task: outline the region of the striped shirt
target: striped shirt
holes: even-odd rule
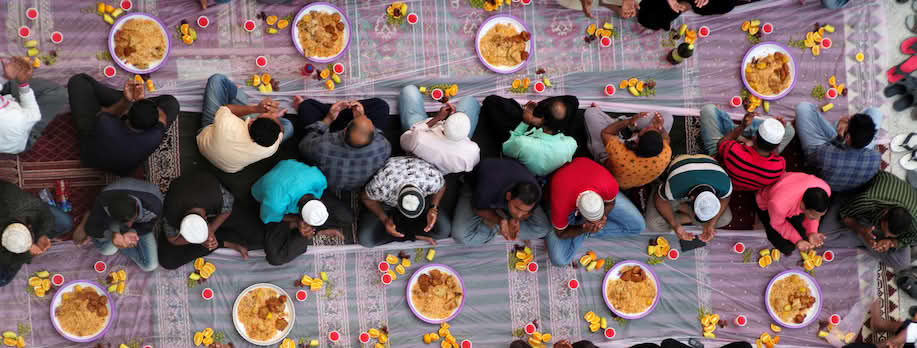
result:
[[[786,164],[783,157],[772,153],[767,157],[762,156],[754,148],[734,140],[722,142],[718,150],[721,159],[721,163],[732,180],[735,190],[740,191],[756,191],[776,181],[785,171]]]
[[[667,200],[679,200],[686,199],[694,188],[700,185],[707,185],[713,188],[717,197],[722,199],[730,196],[733,190],[733,186],[728,175],[715,159],[706,155],[699,154],[695,155],[681,155],[676,157],[668,167],[664,186],[659,192],[660,196]]]
[[[917,221],[917,192],[910,184],[888,172],[881,171],[868,182],[864,186],[862,191],[854,196],[852,200],[840,210],[840,218],[853,217],[859,224],[879,227],[881,212],[889,208],[900,207],[906,208]],[[912,245],[917,239],[917,224],[913,224],[907,231],[891,231],[897,234],[899,247]]]

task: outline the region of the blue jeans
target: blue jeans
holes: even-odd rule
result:
[[[799,129],[799,137],[802,149],[807,156],[810,147],[825,144],[837,137],[836,124],[833,125],[823,118],[817,106],[811,103],[803,102],[796,105],[796,125]],[[880,128],[884,117],[879,109],[870,107],[861,112],[867,115],[874,121],[877,130]],[[865,147],[868,149],[875,149],[876,141],[874,138],[871,143]]]
[[[399,239],[392,236],[386,231],[384,226],[376,215],[370,212],[369,209],[363,209],[360,213],[358,225],[359,243],[365,247],[370,248],[381,245],[390,243]],[[429,237],[435,240],[447,239],[451,234],[452,223],[450,215],[444,212],[438,215],[433,229],[429,232],[418,232],[414,235]],[[386,214],[401,214],[395,209],[386,209]],[[426,220],[427,212],[417,218]],[[403,233],[405,231],[398,231]]]
[[[237,86],[226,76],[221,74],[214,74],[208,80],[205,90],[204,103],[201,118],[201,129],[205,128],[213,123],[215,118],[215,114],[220,107],[231,104],[236,105],[248,105],[249,97],[244,93],[240,93]],[[292,122],[286,118],[280,117],[278,120],[281,126],[283,134],[282,142],[292,138],[294,132],[294,128]],[[245,119],[256,117],[258,115],[244,115]]]
[[[414,124],[427,119],[428,117],[424,107],[424,97],[415,85],[408,85],[403,88],[399,97],[399,111],[402,130],[406,131]],[[464,96],[456,104],[456,112],[460,112],[465,113],[469,118],[470,122],[469,139],[473,136],[478,123],[481,105],[473,96]]]
[[[133,260],[143,271],[150,272],[159,267],[157,248],[154,233],[147,233],[140,236],[138,244],[132,248],[118,249],[111,241],[106,239],[92,238],[92,242],[102,255],[110,256],[120,251],[124,255]]]
[[[457,203],[453,219],[452,232],[453,239],[460,245],[473,246],[479,246],[487,243],[494,239],[499,231],[499,226],[490,226],[479,216],[475,214],[471,204],[472,198],[472,189],[467,185],[463,185]],[[530,217],[520,222],[520,230],[517,236],[517,240],[532,240],[539,239],[550,233],[551,224],[543,209],[539,206],[535,206]]]
[[[850,0],[822,0],[822,3],[825,8],[834,9],[838,9],[843,7],[846,6],[849,1]]]
[[[71,216],[63,211],[59,208],[51,206],[49,206],[51,213],[54,218],[54,226],[52,230],[52,234],[47,237],[53,238],[69,233],[73,228],[73,222]]]
[[[700,112],[701,132],[702,139],[706,153],[711,156],[716,156],[718,151],[718,143],[721,138],[737,127],[727,113],[717,108],[712,104],[707,104],[702,107]],[[788,122],[785,126],[785,133],[783,138],[777,149],[777,153],[782,153],[783,151],[795,135],[795,128]],[[764,119],[754,119],[751,126],[745,129],[742,136],[746,138],[751,139],[755,136],[758,128]]]
[[[555,230],[547,233],[546,241],[549,257],[552,263],[557,266],[565,266],[570,264],[580,247],[587,238],[595,238],[610,239],[623,236],[637,235],[645,229],[645,221],[639,209],[623,194],[619,194],[616,199],[616,204],[608,216],[605,226],[598,233],[585,233],[569,239],[562,239],[558,237]],[[580,215],[571,212],[568,221],[570,226],[583,224],[586,220]]]

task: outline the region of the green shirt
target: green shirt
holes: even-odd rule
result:
[[[730,196],[733,190],[732,183],[728,175],[715,159],[709,156],[700,154],[696,155],[681,155],[675,158],[669,166],[665,174],[665,181],[658,194],[663,198],[670,201],[686,199],[693,188],[699,185],[708,185],[712,187],[717,197],[722,199]]]
[[[566,163],[571,161],[577,148],[577,143],[574,139],[561,133],[553,134],[547,134],[540,128],[530,128],[528,124],[522,122],[511,132],[510,137],[502,146],[503,155],[517,159],[522,163],[536,176],[545,176],[555,171]]]
[[[861,192],[855,195],[851,201],[842,208],[839,213],[841,218],[852,217],[859,224],[866,226],[878,226],[883,211],[890,208],[903,207],[909,211],[913,219],[917,219],[917,192],[910,184],[888,172],[881,171],[865,184]],[[891,231],[898,236],[899,246],[910,246],[917,240],[917,224],[913,223],[907,231]]]

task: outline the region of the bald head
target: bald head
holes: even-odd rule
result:
[[[360,115],[355,115],[354,119],[350,123],[347,128],[346,133],[348,144],[353,147],[360,148],[365,146],[371,143],[373,138],[374,126],[372,122],[368,117]]]
[[[550,109],[551,115],[554,119],[558,120],[562,120],[566,117],[567,109],[565,104],[560,100],[556,100],[550,105]]]

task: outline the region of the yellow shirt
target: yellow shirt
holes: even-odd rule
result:
[[[273,155],[278,149],[282,139],[282,134],[278,135],[277,141],[271,147],[264,147],[254,142],[249,135],[248,125],[253,119],[245,120],[234,115],[225,105],[216,112],[214,122],[203,129],[196,138],[199,149],[202,155],[218,168],[227,173],[234,173],[240,171],[248,165]]]
[[[672,153],[669,143],[665,141],[662,151],[656,156],[647,158],[638,156],[635,152],[627,148],[621,140],[615,137],[610,140],[606,145],[606,149],[609,163],[605,164],[618,182],[620,189],[627,189],[646,185],[654,180],[664,172],[670,162]]]

